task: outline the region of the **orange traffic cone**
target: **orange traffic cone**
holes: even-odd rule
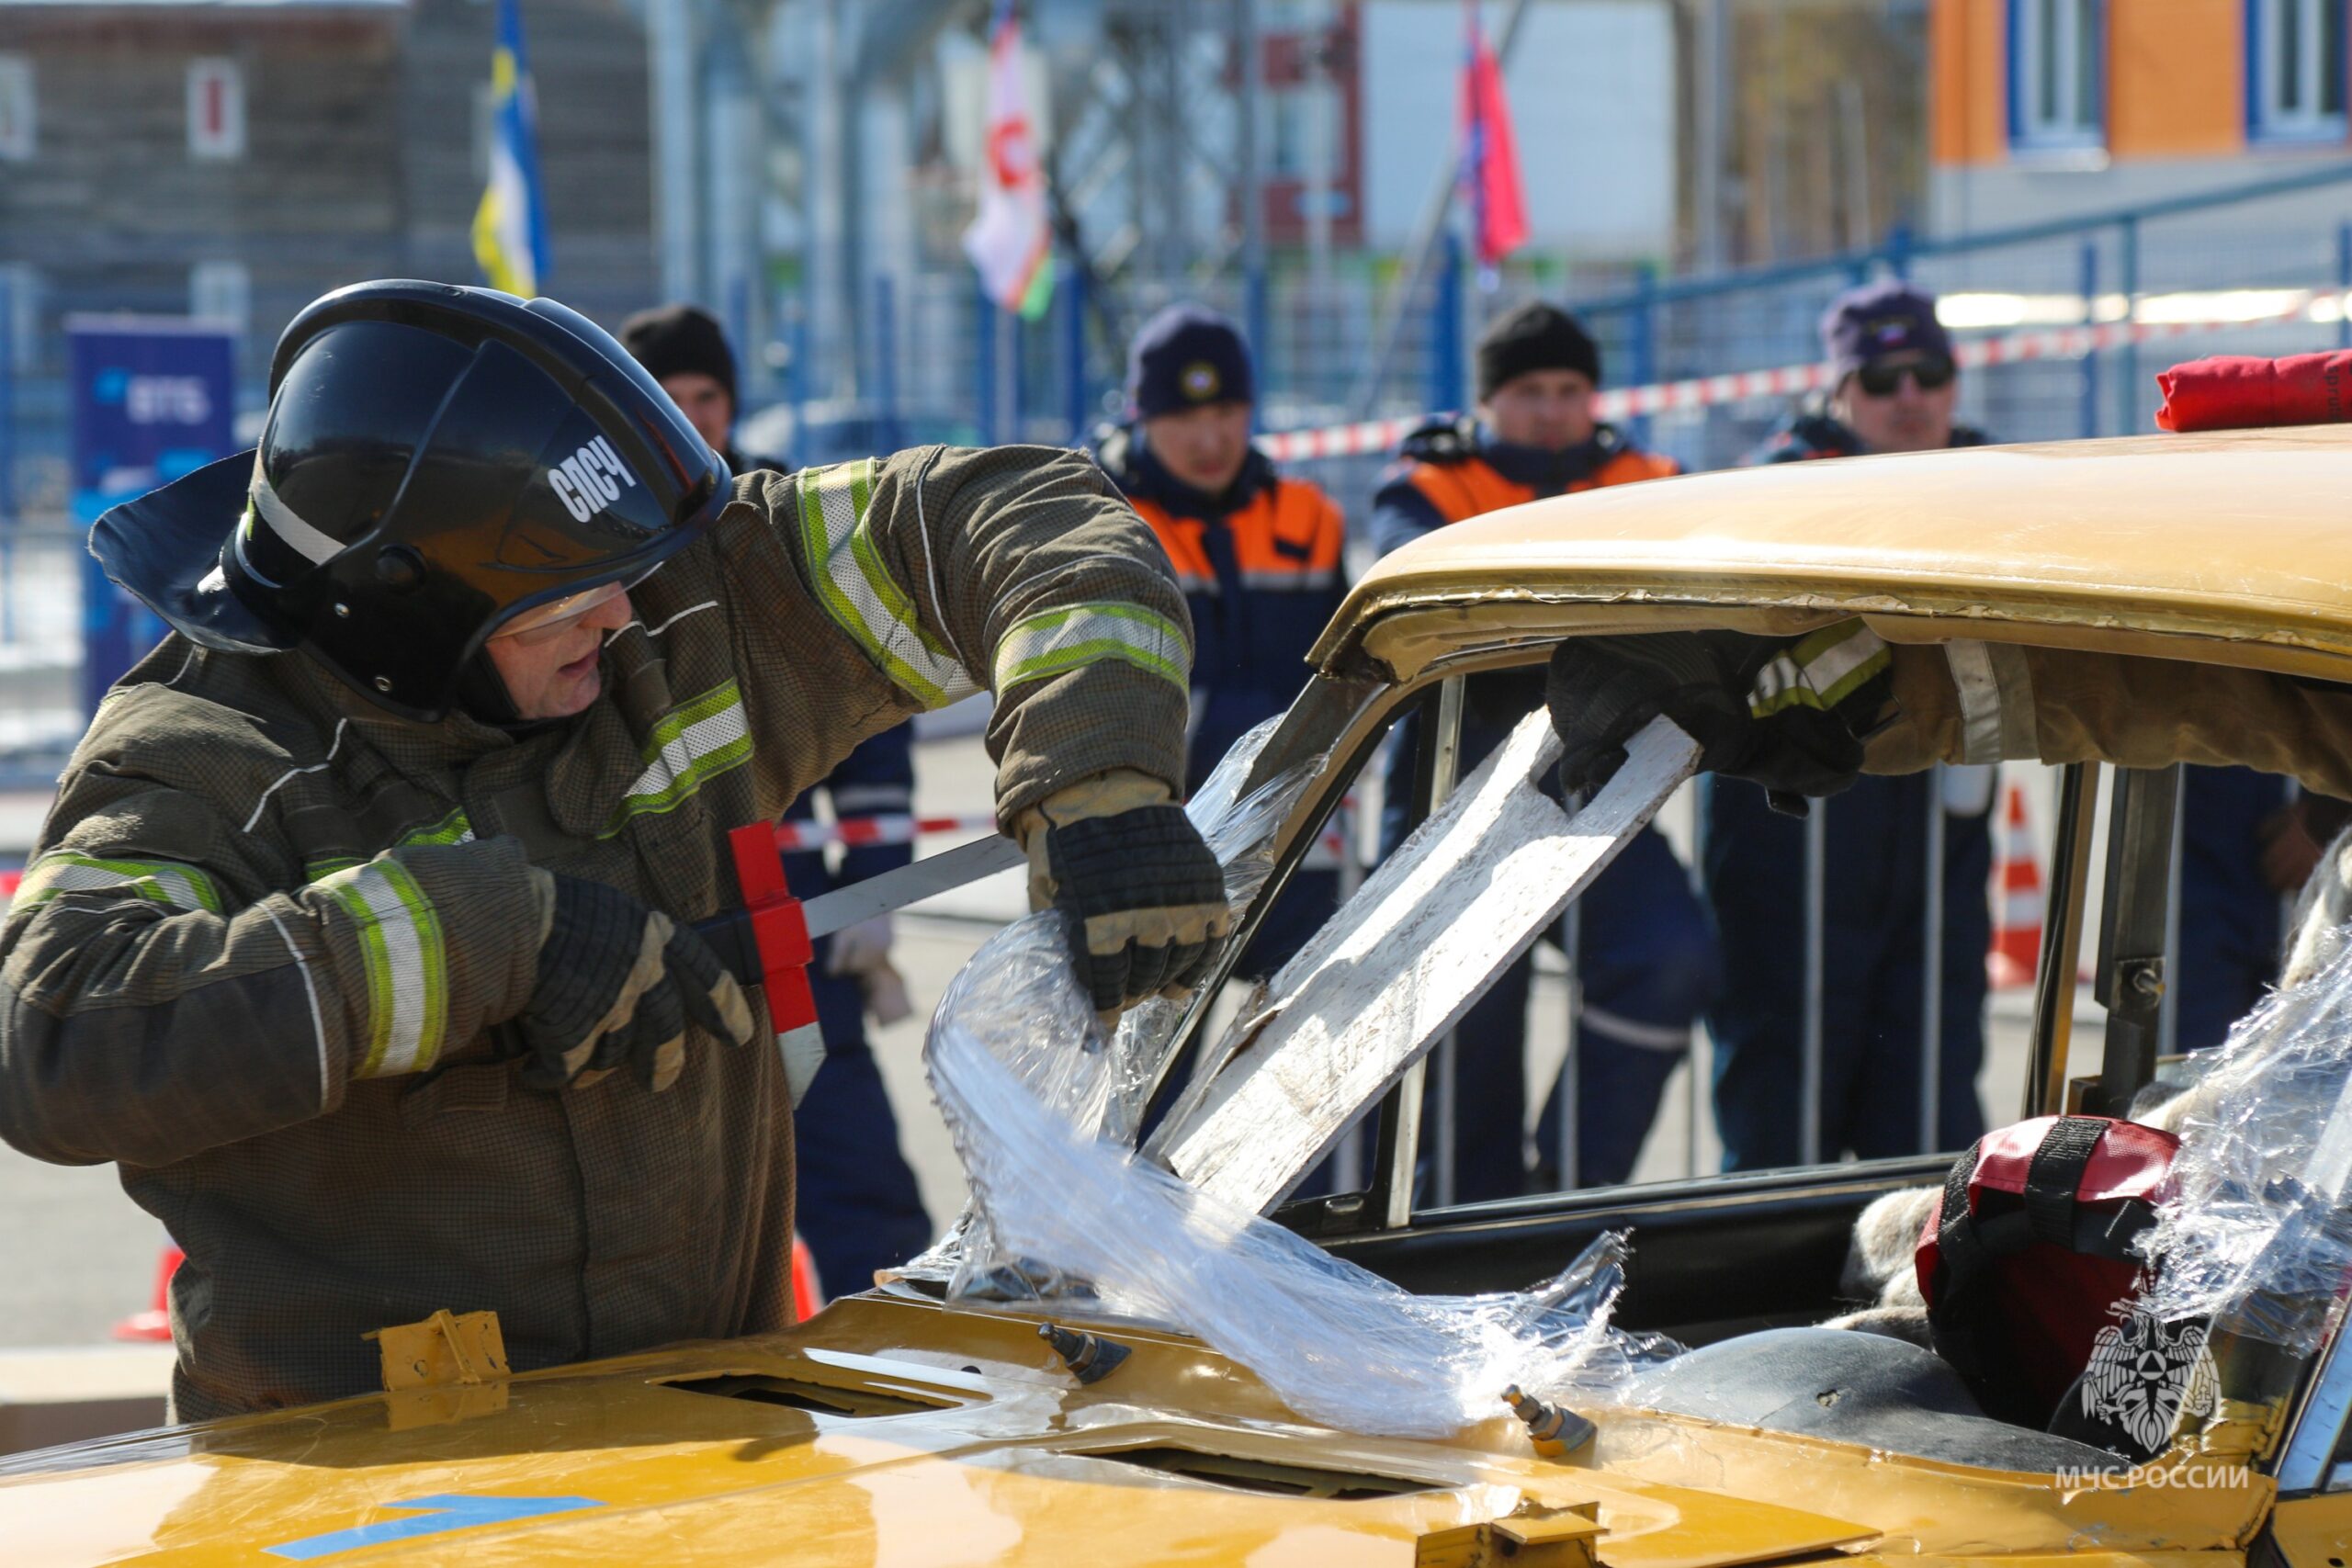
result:
[[[825,1303],[816,1264],[807,1243],[795,1234],[791,1255],[791,1284],[796,1320],[804,1322],[817,1314]]]
[[[114,1325],[112,1333],[116,1340],[168,1341],[172,1338],[169,1311],[168,1291],[170,1280],[186,1256],[177,1246],[167,1241],[161,1251],[151,1307],[125,1317]]]
[[[2023,784],[2014,779],[2008,781],[1996,839],[1996,852],[1992,874],[1993,934],[1986,958],[1988,984],[1996,990],[2030,987],[2035,981],[2041,943],[2045,897],[2042,877],[2028,820]]]

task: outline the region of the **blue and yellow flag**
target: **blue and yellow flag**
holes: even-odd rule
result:
[[[493,121],[489,178],[474,219],[472,236],[477,261],[492,287],[529,299],[545,289],[549,271],[548,234],[537,158],[536,98],[525,49],[517,0],[499,0],[496,43],[492,73]]]

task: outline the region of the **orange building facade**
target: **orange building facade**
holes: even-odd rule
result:
[[[2063,216],[2092,205],[2115,206],[2260,179],[2292,168],[2298,159],[2341,158],[2352,146],[2346,118],[2346,41],[2352,0],[1931,0],[1930,156],[1936,227],[1944,231]]]

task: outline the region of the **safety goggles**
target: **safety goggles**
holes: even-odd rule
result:
[[[517,615],[492,634],[492,640],[506,640],[517,646],[528,647],[544,643],[566,632],[581,617],[628,592],[630,582],[611,581],[547,603]]]
[[[1863,393],[1881,398],[1895,395],[1904,378],[1909,376],[1922,392],[1934,392],[1951,383],[1957,369],[1951,359],[1939,355],[1929,355],[1918,359],[1892,364],[1866,363],[1857,369],[1854,377]]]

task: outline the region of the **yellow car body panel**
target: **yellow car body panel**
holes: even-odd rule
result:
[[[2272,1492],[2258,1475],[2217,1487],[2061,1488],[2049,1477],[1975,1470],[1678,1416],[1601,1409],[1594,1448],[1565,1461],[1540,1460],[1507,1417],[1440,1443],[1352,1437],[1299,1420],[1248,1371],[1182,1336],[1112,1329],[1135,1354],[1101,1382],[1081,1389],[1035,1336],[1036,1318],[950,1308],[894,1292],[854,1298],[781,1336],[666,1350],[516,1377],[428,1420],[390,1393],[18,1457],[0,1479],[0,1562],[27,1564],[347,1562],[830,1564],[1178,1562],[1203,1565],[1412,1562],[1421,1538],[1527,1512],[1586,1511],[1600,1521],[1599,1561],[1611,1568],[1731,1568],[1871,1551],[1898,1560],[2054,1557],[2076,1547],[2180,1564],[2233,1561],[2267,1512]],[[913,1406],[902,1414],[857,1417],[675,1389],[676,1381],[771,1378]],[[1168,1455],[1286,1477],[1337,1478],[1360,1495],[1280,1495],[1167,1467]]]
[[[1380,560],[1357,585],[1312,654],[1318,667],[1336,671],[1359,649],[1397,677],[1410,677],[1437,654],[1495,640],[1594,629],[1660,629],[1694,621],[1790,631],[1859,613],[1891,641],[1968,636],[2245,664],[2352,679],[2352,530],[2344,527],[2341,500],[2352,488],[2352,425],[1945,450],[1702,474],[1539,501],[1441,529]]]

